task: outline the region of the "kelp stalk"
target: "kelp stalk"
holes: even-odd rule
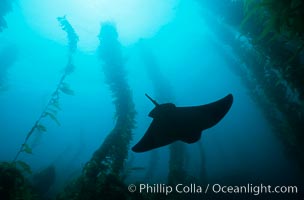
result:
[[[65,16],[63,17],[58,17],[57,20],[59,21],[62,28],[67,34],[69,42],[69,55],[68,62],[66,66],[63,74],[59,81],[55,90],[52,94],[50,99],[43,110],[38,118],[30,130],[27,134],[25,139],[19,150],[16,155],[13,161],[14,162],[19,158],[20,153],[24,152],[30,154],[32,153],[32,148],[28,145],[28,141],[35,131],[46,132],[47,128],[42,124],[42,120],[47,117],[54,121],[56,124],[60,125],[60,123],[56,117],[57,111],[61,109],[59,103],[60,93],[64,93],[68,95],[73,95],[73,92],[65,81],[66,77],[71,74],[74,70],[74,66],[72,60],[72,56],[75,51],[77,47],[78,37],[73,28],[66,18]]]
[[[68,199],[79,200],[102,199],[132,199],[138,194],[128,192],[127,188],[122,181],[123,177],[123,168],[128,155],[129,145],[132,138],[132,131],[135,125],[135,107],[133,102],[131,90],[128,84],[124,65],[124,61],[121,50],[121,46],[118,40],[118,34],[114,25],[109,23],[101,25],[100,36],[99,34],[100,44],[98,51],[101,61],[103,61],[103,70],[106,82],[111,90],[116,111],[116,122],[115,126],[98,149],[94,153],[91,159],[84,166],[82,175],[74,182],[73,182],[56,198],[60,200]]]
[[[99,37],[100,41],[99,51],[99,55],[103,62],[103,69],[108,86],[109,86],[113,96],[116,113],[116,122],[115,126],[102,145],[94,154],[92,158],[94,161],[108,167],[109,172],[117,175],[120,173],[128,154],[129,144],[132,138],[132,131],[135,126],[135,115],[136,113],[134,104],[132,98],[132,93],[127,81],[123,58],[117,32],[115,26],[111,24],[104,24],[101,28]]]

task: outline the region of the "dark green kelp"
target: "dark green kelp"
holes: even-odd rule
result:
[[[304,4],[302,1],[295,1],[293,0],[283,1],[264,0],[259,2],[251,1],[247,1],[244,8],[246,16],[241,25],[242,33],[248,37],[252,44],[253,50],[238,49],[246,54],[240,54],[242,60],[247,59],[248,67],[261,90],[259,95],[264,97],[268,103],[262,108],[265,109],[271,105],[276,107],[277,111],[269,112],[266,115],[274,122],[272,123],[276,128],[276,132],[286,146],[286,151],[290,157],[296,159],[302,170],[304,165],[304,137],[303,133],[304,113],[304,78],[303,58],[304,38],[303,14]],[[259,32],[253,32],[249,27],[261,27]],[[247,54],[252,58],[249,60]]]
[[[121,171],[128,154],[129,144],[132,138],[132,131],[135,126],[135,116],[136,112],[132,97],[132,93],[127,81],[125,68],[124,67],[124,60],[122,54],[117,32],[115,26],[111,24],[106,24],[102,26],[99,37],[100,41],[100,44],[98,52],[100,57],[103,62],[102,66],[106,81],[112,93],[116,112],[116,122],[115,126],[102,145],[93,155],[92,160],[93,161],[101,164],[101,167],[106,167],[108,173],[119,174]]]
[[[135,109],[132,97],[132,93],[127,81],[123,58],[121,50],[121,46],[118,40],[118,34],[114,25],[112,24],[104,24],[101,28],[99,37],[100,41],[100,45],[98,50],[98,54],[102,62],[103,71],[105,75],[106,82],[111,90],[116,111],[116,123],[114,128],[108,135],[102,144],[94,153],[91,159],[84,166],[82,175],[76,180],[68,185],[62,193],[57,196],[59,200],[69,199],[78,200],[101,199],[136,199],[140,198],[139,194],[129,192],[123,182],[121,175],[126,160],[128,155],[129,148],[129,144],[132,138],[132,131],[135,125]]]
[[[303,30],[301,28],[302,24],[297,23],[302,19],[303,2],[299,1],[280,1],[265,0],[261,1],[245,1],[242,7],[232,2],[225,2],[228,4],[235,5],[234,11],[245,17],[237,24],[232,23],[228,20],[221,23],[217,20],[217,15],[223,15],[224,19],[231,11],[225,10],[209,12],[203,12],[207,23],[210,28],[219,40],[214,42],[215,46],[230,65],[229,66],[241,79],[244,84],[248,89],[249,93],[261,109],[272,126],[275,134],[282,142],[286,146],[285,151],[289,158],[293,158],[303,170],[304,162],[303,124],[304,122],[304,96],[303,77],[304,73],[303,62]],[[232,49],[232,54],[223,46],[222,43],[226,44]],[[240,36],[236,37],[236,31],[239,31]]]
[[[27,166],[27,164],[20,161],[18,161],[13,163],[5,162],[0,162],[0,199],[7,200],[15,200],[19,199],[26,200],[37,200],[39,199],[37,195],[36,195],[29,182],[25,177],[24,174],[32,173],[31,172],[29,166]]]
[[[46,126],[43,124],[43,120],[46,118],[50,119],[60,126],[60,123],[56,116],[57,112],[61,110],[59,102],[60,96],[62,94],[72,95],[75,93],[69,87],[65,80],[67,76],[68,76],[73,72],[75,67],[73,63],[72,56],[74,54],[77,47],[78,37],[73,28],[65,16],[63,17],[59,17],[57,18],[62,28],[67,34],[68,39],[69,43],[69,53],[68,62],[64,68],[64,72],[59,81],[57,85],[48,102],[38,118],[27,134],[24,141],[16,155],[13,161],[15,162],[19,157],[20,153],[24,152],[32,155],[32,149],[28,142],[32,135],[37,131],[42,132],[46,132],[47,130]]]

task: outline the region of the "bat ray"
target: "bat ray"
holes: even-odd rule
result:
[[[149,117],[153,118],[152,122],[148,129],[142,138],[132,149],[132,151],[137,152],[144,152],[170,144],[176,141],[182,141],[190,144],[198,141],[200,138],[203,130],[210,128],[215,125],[226,115],[230,108],[233,102],[233,98],[232,93],[223,98],[219,100],[205,105],[185,107],[177,107],[172,103],[159,104],[149,96],[150,95],[145,94],[150,101],[155,105],[155,108],[149,113]]]

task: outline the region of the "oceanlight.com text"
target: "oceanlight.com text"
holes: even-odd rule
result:
[[[261,184],[259,185],[248,184],[243,186],[226,186],[218,184],[214,184],[213,186],[212,184],[212,192],[215,193],[219,193],[238,194],[252,194],[256,196],[262,194],[297,194],[298,192],[298,187],[296,186],[274,186]]]

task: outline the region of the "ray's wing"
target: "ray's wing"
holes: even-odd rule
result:
[[[187,143],[193,143],[199,140],[201,136],[202,131],[212,127],[218,123],[228,112],[232,104],[233,100],[233,96],[230,94],[225,97],[217,101],[204,105],[200,106],[186,107],[177,107],[175,115],[176,126],[175,131],[177,134],[177,138]]]
[[[203,131],[204,130],[212,127],[215,125],[224,118],[225,115],[227,114],[231,107],[233,102],[233,98],[232,94],[230,94],[225,97],[219,100],[199,107],[198,111],[200,112],[199,116],[199,120],[203,121],[205,123],[202,123],[203,126],[201,127]]]
[[[137,152],[143,152],[167,145],[177,140],[169,134],[168,135],[168,131],[170,131],[167,127],[162,121],[155,119],[154,118],[150,126],[147,131],[142,138],[132,149],[132,151]]]

